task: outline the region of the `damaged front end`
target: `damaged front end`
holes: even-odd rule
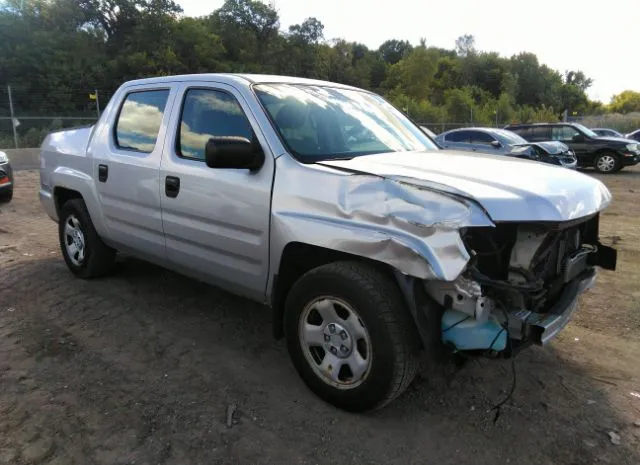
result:
[[[279,271],[290,244],[304,244],[385,265],[393,270],[426,348],[443,348],[442,342],[458,351],[496,352],[506,354],[529,343],[545,344],[567,324],[581,293],[593,284],[597,267],[615,269],[616,251],[599,243],[599,214],[611,201],[611,194],[601,182],[582,174],[534,163],[525,165],[532,176],[522,174],[522,162],[431,153],[427,155],[397,153],[357,157],[351,160],[336,160],[307,165],[297,164],[287,157],[278,157],[276,185],[274,189],[271,228],[271,266]],[[508,176],[495,181],[495,171],[511,167]],[[268,289],[275,289],[279,274],[274,273]],[[278,301],[275,292],[268,298]]]
[[[444,309],[441,318],[442,341],[457,351],[512,352],[530,343],[545,344],[561,331],[568,322],[577,305],[579,295],[594,284],[597,266],[612,271],[616,265],[616,250],[599,243],[599,213],[589,217],[562,223],[539,222],[523,223],[500,223],[493,227],[472,227],[461,230],[461,235],[471,258],[464,272],[454,282],[425,281],[425,291]]]

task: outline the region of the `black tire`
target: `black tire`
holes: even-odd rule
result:
[[[59,241],[62,254],[69,269],[75,276],[84,279],[97,278],[108,274],[114,269],[116,252],[102,241],[95,229],[85,203],[82,199],[73,199],[66,202],[61,209],[59,219]],[[72,217],[77,219],[84,239],[84,256],[82,260],[72,259],[67,250],[65,228]]]
[[[12,200],[13,196],[13,188],[9,189],[0,191],[0,203],[8,203]]]
[[[612,152],[601,152],[596,155],[593,165],[596,171],[600,173],[607,174],[618,172],[622,169],[622,165],[618,156],[618,155]],[[613,160],[613,164],[608,163],[604,163],[605,160]]]
[[[419,365],[420,341],[416,327],[397,285],[392,279],[369,265],[357,262],[336,262],[313,269],[301,277],[293,286],[286,299],[284,321],[285,333],[289,354],[298,373],[309,388],[322,399],[337,407],[348,411],[359,412],[381,408],[399,396],[409,385],[415,376]],[[319,376],[305,356],[299,334],[299,325],[305,308],[312,302],[321,297],[334,297],[350,305],[356,312],[369,335],[371,356],[368,374],[358,386],[347,389],[340,389],[330,385]]]

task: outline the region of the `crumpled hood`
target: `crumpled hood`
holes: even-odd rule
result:
[[[545,141],[543,142],[531,142],[525,145],[530,146],[536,146],[540,147],[544,150],[551,155],[557,155],[562,154],[568,151],[569,147],[565,144],[561,142],[557,141]],[[518,144],[518,146],[524,145],[526,144]]]
[[[381,154],[356,157],[350,160],[329,160],[318,163],[324,165],[363,174],[368,174],[451,193],[474,200],[484,208],[494,222],[517,221],[569,221],[599,212],[610,203],[611,195],[603,183],[590,176],[557,166],[497,155],[471,154],[449,151],[424,151]]]

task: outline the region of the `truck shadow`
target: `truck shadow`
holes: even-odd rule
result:
[[[362,415],[347,414],[322,402],[307,390],[292,368],[283,342],[272,340],[270,313],[263,307],[160,268],[128,258],[120,263],[117,275],[92,282],[73,279],[59,258],[22,262],[1,271],[0,303],[16,309],[0,328],[13,327],[12,332],[29,357],[29,347],[50,347],[47,338],[59,341],[59,334],[74,342],[74,349],[39,357],[27,375],[41,383],[38,388],[52,397],[62,391],[70,407],[64,417],[47,417],[44,409],[39,420],[40,428],[57,436],[56,458],[70,457],[75,443],[82,444],[82,456],[89,461],[108,442],[114,457],[146,463],[167,460],[211,463],[219,458],[240,463],[299,463],[303,461],[337,463],[508,463],[640,463],[637,435],[608,400],[609,384],[598,382],[581,365],[569,362],[553,347],[526,351],[516,358],[517,387],[511,399],[501,409],[496,423],[494,405],[504,398],[512,382],[511,361],[475,360],[448,376],[425,367],[405,394],[381,411]],[[91,427],[75,430],[59,426],[93,418]],[[607,435],[610,430],[622,435],[622,445],[613,445]],[[12,402],[28,402],[29,396]]]

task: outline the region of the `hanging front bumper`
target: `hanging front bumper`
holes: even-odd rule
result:
[[[568,284],[553,307],[547,312],[543,314],[525,310],[510,313],[508,322],[510,338],[529,341],[539,345],[545,345],[554,338],[568,323],[577,308],[580,295],[585,291],[593,287],[597,274],[595,268],[588,268]]]

